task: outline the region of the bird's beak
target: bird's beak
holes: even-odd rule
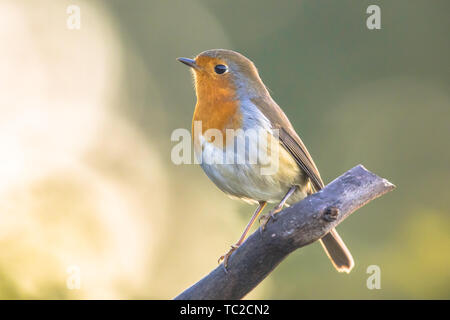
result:
[[[198,67],[198,66],[195,61],[195,60],[187,58],[181,57],[176,59],[178,60],[178,61],[192,68],[197,69]]]

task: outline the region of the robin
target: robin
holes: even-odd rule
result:
[[[241,199],[258,205],[254,213],[241,236],[228,252],[219,258],[226,270],[230,255],[243,243],[251,227],[265,207],[267,203],[278,203],[269,213],[260,217],[262,231],[270,219],[275,220],[275,215],[284,207],[297,202],[309,195],[322,189],[324,185],[318,170],[311,156],[287,117],[271,96],[261,79],[253,62],[241,54],[230,50],[216,49],[202,52],[193,59],[181,58],[176,59],[189,67],[193,71],[197,101],[193,117],[193,139],[195,155],[205,173],[220,189],[231,197]],[[227,152],[235,156],[240,152],[229,142],[236,140],[227,138],[232,133],[241,130],[256,130],[263,131],[279,145],[279,152],[264,151],[270,155],[268,160],[278,164],[276,170],[270,174],[261,174],[262,163],[258,161],[252,163],[239,161],[204,161],[208,159],[224,159]],[[334,228],[319,241],[338,272],[350,272],[354,265],[351,254]],[[222,138],[207,134],[208,130],[213,130],[217,133],[222,134]],[[201,124],[201,130],[194,130],[197,123]],[[240,151],[248,154],[249,147]]]

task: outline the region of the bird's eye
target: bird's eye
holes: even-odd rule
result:
[[[216,65],[214,69],[217,74],[221,74],[225,73],[228,69],[227,66],[221,64],[217,64],[219,65]]]

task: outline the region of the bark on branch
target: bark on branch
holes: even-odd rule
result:
[[[187,300],[196,299],[241,299],[261,282],[284,258],[295,250],[318,240],[335,227],[356,210],[372,200],[394,189],[396,187],[388,181],[366,170],[362,165],[358,165],[333,181],[320,191],[310,196],[277,214],[277,221],[268,222],[265,232],[255,231],[230,258],[228,264],[228,272],[220,265],[202,279],[180,294],[175,299]]]

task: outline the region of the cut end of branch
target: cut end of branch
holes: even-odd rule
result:
[[[385,187],[386,187],[390,190],[392,190],[396,188],[396,185],[395,185],[386,179],[383,178],[383,182]]]

